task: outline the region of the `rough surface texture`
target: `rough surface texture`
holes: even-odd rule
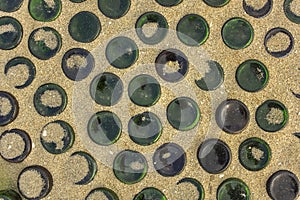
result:
[[[19,187],[23,194],[30,198],[34,198],[38,197],[41,193],[45,185],[45,183],[41,175],[38,171],[34,170],[31,170],[27,171],[22,174],[21,175],[19,181]]]
[[[27,81],[29,74],[28,66],[25,64],[18,64],[18,65],[11,67],[7,72],[7,81],[10,85],[14,87],[17,86],[24,84]]]
[[[290,4],[290,8],[292,12],[299,16],[300,16],[300,6],[299,1],[295,0],[293,0]]]
[[[267,120],[269,124],[278,125],[276,124],[281,124],[283,122],[284,118],[284,116],[283,111],[277,108],[271,108],[270,112],[266,115],[266,120]]]
[[[62,102],[62,98],[59,92],[55,90],[47,90],[42,94],[41,99],[42,104],[50,107],[57,107],[61,106]]]
[[[268,49],[272,52],[278,52],[286,50],[289,46],[290,45],[290,41],[289,36],[283,33],[280,32],[270,38],[267,43],[267,45]]]
[[[0,35],[4,33],[11,32],[16,32],[16,31],[15,27],[11,24],[6,24],[8,25],[1,25],[0,28]]]
[[[12,106],[9,100],[9,99],[2,97],[0,97],[0,116],[4,116],[8,115],[12,108]]]
[[[22,137],[19,135],[15,133],[11,133],[3,136],[0,141],[0,154],[4,157],[8,159],[12,159],[17,157],[21,155],[24,151],[25,147],[25,143]]]
[[[86,67],[87,65],[87,61],[85,57],[80,55],[71,55],[73,56],[69,56],[71,57],[67,59],[67,66],[70,68],[77,68]]]
[[[252,7],[257,10],[261,9],[268,1],[269,0],[245,0],[245,1],[247,4],[248,5]]]
[[[65,168],[65,178],[71,183],[75,183],[81,180],[88,174],[89,170],[88,164],[86,159],[82,156],[78,155],[74,155],[76,156],[73,156],[68,159],[66,164],[64,168]]]

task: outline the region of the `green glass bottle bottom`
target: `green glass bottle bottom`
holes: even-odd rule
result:
[[[85,43],[89,43],[93,41],[97,38],[101,31],[101,25],[100,21],[96,15],[90,12],[86,11],[82,11],[73,16],[70,21],[68,28],[70,36],[76,41],[78,42]]]
[[[16,118],[19,112],[19,106],[18,102],[14,96],[13,95],[9,93],[4,91],[0,91],[0,126],[4,126],[14,121]]]
[[[156,12],[147,12],[140,16],[137,21],[135,26],[138,37],[146,44],[152,45],[157,44],[163,40],[167,34],[169,26],[167,21],[165,17],[161,14]]]
[[[113,170],[115,175],[117,179],[126,184],[132,184],[140,182],[145,176],[147,174],[148,166],[146,158],[140,153],[136,151],[128,150],[124,150],[119,153],[115,158],[113,164]]]
[[[22,26],[19,21],[12,17],[4,16],[5,17],[0,17],[0,26],[1,30],[0,35],[0,49],[5,50],[9,50],[13,49],[18,46],[22,39],[23,35],[23,30]]]
[[[44,27],[36,29],[30,34],[28,42],[29,49],[33,56],[34,56],[42,60],[47,60],[55,56],[60,50],[62,45],[62,41],[61,36],[56,30],[50,27]]]
[[[189,46],[199,46],[204,43],[207,39],[209,35],[209,27],[205,19],[202,17],[196,14],[189,14],[185,16],[178,22],[176,30],[177,30],[177,35],[180,41]]]
[[[161,122],[157,115],[153,113],[149,112],[145,112],[140,114],[133,116],[130,120],[128,124],[128,132],[131,139],[132,140],[136,143],[143,146],[150,145],[154,143],[158,140],[162,133],[162,129],[163,129]]]
[[[239,133],[245,129],[249,122],[250,118],[250,113],[246,105],[242,102],[238,100],[234,99],[229,99],[224,101],[218,106],[218,107],[215,114],[215,118],[218,125],[222,130],[228,133],[234,134],[235,133]]]
[[[54,20],[60,15],[62,7],[62,3],[61,0],[55,0],[51,1],[43,0],[30,0],[29,3],[29,12],[33,19],[44,22],[49,22]]]
[[[191,129],[195,128],[198,123],[200,119],[200,110],[196,102],[192,99],[188,97],[180,97],[175,99],[168,105],[167,110],[167,118],[172,127],[178,130],[183,131],[191,130]]]
[[[98,7],[101,12],[107,17],[113,19],[118,19],[124,16],[129,10],[131,3],[131,1],[129,0],[113,0],[115,1],[107,0],[98,0]]]
[[[127,68],[131,66],[135,63],[139,56],[139,50],[135,42],[131,39],[127,37],[122,36],[112,39],[107,45],[105,54],[108,61],[111,65],[119,69],[123,69]]]
[[[224,71],[222,67],[218,62],[210,60],[210,61],[207,62],[209,67],[208,73],[207,71],[202,78],[198,80],[195,80],[196,85],[201,89],[206,91],[210,91],[215,90],[221,86],[223,84],[224,80]]]
[[[240,87],[246,91],[251,92],[257,92],[261,90],[267,85],[269,77],[269,73],[268,70],[265,65],[261,62],[257,60],[248,60],[244,62],[238,67],[238,68],[236,72],[236,80]]]
[[[222,37],[224,42],[229,48],[237,50],[242,49],[247,47],[252,43],[254,35],[254,31],[252,25],[246,20],[242,18],[238,17],[234,17],[225,22],[225,23],[222,28]]]
[[[232,200],[236,199],[237,200],[249,200],[250,198],[250,191],[248,187],[242,180],[235,178],[229,178],[222,182],[217,191],[217,200]]]
[[[148,199],[155,200],[153,199],[158,200],[167,200],[166,196],[159,190],[153,187],[147,187],[149,188],[145,188],[140,192],[136,195],[135,196],[133,200],[139,200],[146,199],[144,200]]]
[[[88,134],[92,141],[99,145],[106,146],[110,145],[116,142],[119,138],[121,134],[122,129],[122,125],[120,120],[118,116],[116,114],[109,111],[100,111],[95,114],[91,117],[89,121],[87,131],[88,129]]]
[[[73,129],[70,124],[64,121],[60,120],[56,120],[47,124],[43,127],[41,132],[40,139],[42,145],[49,153],[56,154],[60,154],[64,153],[69,149],[71,148],[74,142],[75,138],[74,130]]]
[[[54,116],[58,115],[62,112],[63,112],[66,107],[67,103],[67,95],[64,89],[58,85],[53,83],[48,83],[39,87],[36,91],[34,95],[33,102],[36,110],[40,115],[45,116]]]
[[[118,103],[120,100],[122,96],[123,92],[123,83],[121,79],[116,75],[112,73],[108,72],[104,72],[104,73],[97,75],[93,80],[90,85],[90,93],[91,97],[95,100],[96,103],[105,106],[112,106]]]
[[[267,100],[258,107],[256,111],[255,118],[257,123],[259,127],[265,131],[270,132],[275,132],[280,130],[285,127],[286,124],[288,120],[288,111],[286,107],[280,102],[276,100]]]
[[[271,158],[271,150],[269,146],[264,140],[257,138],[248,138],[248,139],[241,143],[240,147],[239,148],[239,160],[242,165],[247,169],[251,171],[257,171],[262,169],[266,167],[268,164]]]
[[[131,101],[135,104],[141,106],[148,107],[152,106],[158,102],[160,98],[161,94],[161,88],[159,82],[153,77],[144,73],[133,78],[130,82],[128,86],[128,94]]]
[[[10,77],[11,76],[10,72],[12,69],[12,73],[16,72],[17,70],[20,71],[20,75],[23,71],[21,70],[24,70],[24,65],[28,72],[28,77],[26,81],[17,85],[14,85],[14,87],[18,89],[22,89],[30,85],[34,79],[36,74],[36,68],[32,61],[27,58],[23,57],[17,57],[7,61],[9,62],[5,65],[4,72],[5,75]],[[22,76],[26,76],[25,72]],[[23,69],[20,69],[21,68]]]

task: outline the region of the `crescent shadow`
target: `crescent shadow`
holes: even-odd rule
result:
[[[32,61],[24,57],[17,57],[11,60],[5,65],[4,74],[7,75],[8,71],[13,67],[14,67],[19,64],[25,64],[27,67],[29,75],[27,79],[24,84],[15,86],[15,88],[20,89],[22,89],[28,86],[32,83],[34,79],[36,74],[36,70],[35,66],[32,62]]]
[[[80,151],[78,152],[74,152],[71,156],[71,157],[77,155],[81,156],[85,158],[88,164],[89,171],[85,177],[79,181],[74,184],[79,185],[85,185],[91,182],[96,174],[98,170],[98,168],[96,162],[92,156],[87,153]]]
[[[197,180],[193,178],[184,178],[180,180],[175,184],[178,185],[182,183],[190,183],[196,187],[199,194],[198,200],[203,200],[204,198],[204,190],[202,184]]]

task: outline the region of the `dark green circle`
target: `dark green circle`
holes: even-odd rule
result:
[[[143,112],[145,113],[138,114],[134,116],[129,120],[128,127],[128,132],[131,139],[132,140],[136,143],[143,146],[150,145],[154,143],[158,140],[161,135],[162,131],[163,128],[160,120],[157,115],[151,112]]]
[[[23,0],[0,0],[0,10],[6,12],[14,12],[18,10],[21,6],[23,4]]]
[[[122,129],[122,125],[120,120],[118,116],[116,114],[109,111],[100,111],[93,115],[90,119],[88,123],[88,128],[87,128],[89,136],[93,142],[94,142],[99,145],[106,146],[110,145],[116,142],[119,138],[121,134]]]
[[[135,63],[139,56],[139,50],[135,42],[131,39],[127,37],[121,36],[113,39],[107,44],[106,51],[106,57],[110,64],[115,67],[119,69],[123,69],[127,68],[131,66]]]
[[[242,165],[242,166],[251,171],[258,171],[266,167],[268,164],[271,158],[271,150],[268,144],[263,140],[259,138],[249,138],[240,144],[239,149],[239,160]],[[259,159],[255,158],[255,155],[253,155],[252,148],[254,148],[262,152],[263,152],[263,154]]]
[[[137,194],[135,196],[133,200],[145,200],[143,199],[148,200],[167,200],[166,196],[159,190],[153,187],[149,187],[145,188]]]
[[[128,86],[128,94],[130,98],[131,101],[137,105],[141,106],[148,107],[152,106],[156,104],[160,98],[161,94],[161,88],[159,82],[153,77],[144,73],[133,78],[130,82]]]
[[[0,199],[7,200],[22,200],[22,198],[20,196],[16,191],[12,190],[1,190],[0,193]]]
[[[112,106],[118,103],[122,96],[123,92],[123,83],[121,79],[116,75],[107,71],[96,76],[91,83],[90,88],[90,93],[91,97],[95,100],[96,103],[105,106]]]
[[[280,102],[276,100],[267,100],[258,107],[256,111],[255,118],[257,123],[259,127],[265,131],[270,132],[275,132],[280,130],[283,128],[284,128],[288,121],[288,111],[286,107]],[[278,110],[282,112],[282,116],[283,118],[281,122],[274,123],[268,122],[267,118],[266,120],[268,114],[271,110],[272,109],[276,109],[278,112]]]
[[[229,0],[202,0],[208,5],[214,7],[220,7],[224,6],[231,1]]]
[[[34,56],[42,60],[47,60],[53,57],[58,53],[60,49],[62,44],[62,40],[60,34],[54,29],[50,27],[43,27],[34,30],[29,37],[28,46],[29,44],[29,49],[33,56]],[[50,32],[55,35],[57,41],[57,45],[56,47],[52,49],[46,46],[45,38],[41,40],[35,41],[34,36],[40,31]]]
[[[108,200],[119,200],[119,199],[116,193],[112,190],[105,187],[98,187],[100,188],[96,188],[89,192],[89,193],[85,199],[85,200],[89,200],[89,197],[95,193],[100,192],[104,194],[107,199]]]
[[[225,23],[222,28],[222,38],[224,42],[229,48],[237,50],[242,49],[247,47],[252,43],[254,35],[254,31],[252,25],[246,20],[242,18],[238,17],[234,17],[225,22]]]
[[[23,64],[27,66],[29,72],[29,76],[25,83],[21,85],[16,85],[15,88],[20,89],[22,89],[30,85],[34,79],[36,74],[36,70],[35,66],[32,62],[32,61],[27,58],[23,57],[17,57],[12,59],[5,65],[4,74],[6,75],[8,73],[9,69],[14,67],[20,64]]]
[[[74,131],[71,125],[64,121],[60,120],[56,120],[45,125],[42,130],[40,140],[42,145],[49,153],[54,154],[60,154],[64,153],[72,147],[75,139],[75,136]],[[44,131],[49,124],[57,124],[61,126],[64,130],[64,136],[61,140],[63,141],[63,148],[59,149],[57,149],[57,144],[54,142],[46,142],[43,138]]]
[[[256,92],[261,90],[267,85],[269,77],[269,73],[268,70],[265,65],[261,62],[257,60],[248,60],[244,62],[238,67],[238,68],[236,72],[236,80],[239,86],[246,91],[251,92]]]
[[[250,192],[249,188],[242,180],[235,178],[229,178],[222,182],[217,191],[217,200],[249,200],[250,198]]]
[[[202,17],[196,14],[188,14],[181,18],[177,25],[176,29],[177,31],[177,35],[180,41],[189,46],[199,46],[203,44],[207,39],[209,36],[209,27],[205,19]]]
[[[101,25],[100,21],[96,15],[90,12],[86,11],[82,11],[73,16],[69,23],[68,30],[70,35],[75,41],[84,43],[88,43],[93,41],[97,38],[101,31]]]
[[[48,84],[41,85],[36,91],[34,95],[33,101],[34,105],[35,108],[38,113],[43,116],[56,116],[63,112],[66,107],[67,103],[67,95],[64,89],[58,85],[53,83],[46,83]],[[62,102],[60,106],[56,107],[50,107],[42,103],[41,97],[47,90],[53,90],[57,91],[60,95],[62,99]]]
[[[23,35],[23,30],[22,26],[19,21],[14,18],[7,16],[3,16],[5,17],[0,17],[0,27],[5,26],[9,26],[15,30],[11,30],[1,33],[0,36],[0,49],[5,50],[9,50],[14,48],[18,46],[22,39]]]
[[[180,97],[175,99],[168,105],[167,110],[167,118],[172,127],[178,130],[185,131],[193,129],[199,122],[200,118],[200,110],[196,102],[192,99],[188,97]]]
[[[133,184],[141,181],[145,176],[147,174],[148,166],[146,158],[140,153],[136,151],[128,150],[124,150],[119,153],[115,158],[113,164],[113,170],[115,175],[117,179],[126,184]],[[133,163],[139,165],[141,165],[140,168],[135,169],[130,165]]]
[[[130,8],[131,2],[131,0],[98,0],[98,7],[101,12],[107,17],[113,19],[118,19],[126,15]]]
[[[298,24],[300,24],[300,16],[296,14],[293,12],[292,11],[290,5],[291,4],[293,0],[285,0],[283,6],[284,12],[287,18],[292,22]]]
[[[156,2],[162,6],[169,7],[175,6],[181,3],[183,1],[181,0],[155,0]]]
[[[145,13],[139,17],[135,25],[136,31],[137,34],[140,39],[141,40],[146,44],[152,45],[156,44],[160,42],[166,37],[168,30],[169,26],[167,21],[165,17],[162,14],[155,12],[152,11],[150,12]],[[157,29],[155,33],[152,36],[148,37],[144,34],[143,30],[143,26],[148,23],[156,23],[157,25]]]
[[[46,3],[45,0],[30,0],[29,3],[29,12],[33,19],[44,22],[49,22],[54,20],[60,15],[62,7],[62,3],[61,0],[53,0],[54,3],[55,1],[55,5],[53,8]]]
[[[201,89],[206,91],[210,91],[215,90],[221,86],[223,84],[224,80],[224,71],[222,67],[218,62],[210,60],[210,61],[207,62],[209,67],[209,71],[205,73],[205,74],[201,79],[197,80],[195,80],[196,85]]]

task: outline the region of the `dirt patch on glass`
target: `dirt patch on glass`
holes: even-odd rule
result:
[[[9,114],[11,112],[12,108],[11,102],[10,102],[8,98],[0,97],[0,116],[5,116]]]
[[[28,197],[31,198],[38,198],[42,191],[45,186],[45,183],[41,175],[38,171],[34,170],[28,170],[21,174],[20,178],[19,179],[19,187],[23,194]]]
[[[45,43],[46,47],[47,47],[52,50],[54,50],[58,45],[58,41],[56,35],[51,31],[46,31],[42,29],[39,29],[34,35],[34,39],[36,42],[41,41],[43,41]]]
[[[66,133],[65,129],[59,124],[57,123],[50,123],[46,126],[45,126],[42,132],[42,139],[47,143],[52,143],[56,144],[56,147],[54,147],[58,150],[61,150],[64,146],[64,144],[63,139]]]
[[[272,52],[279,52],[284,51],[289,48],[290,43],[290,39],[288,35],[284,33],[280,32],[278,32],[278,33],[274,35],[268,40],[266,45],[267,45],[268,50]]]
[[[48,106],[52,108],[58,107],[61,106],[62,102],[62,98],[60,93],[58,91],[54,90],[48,90],[44,92],[41,97],[41,101],[43,105]]]
[[[22,137],[19,135],[15,133],[10,133],[3,136],[0,141],[0,152],[3,157],[7,159],[12,159],[16,158],[21,155],[22,155],[25,149],[25,145],[26,145]]]

